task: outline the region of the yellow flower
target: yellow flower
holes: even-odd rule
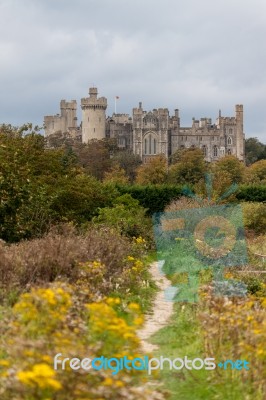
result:
[[[51,367],[44,363],[40,363],[42,364],[38,364],[34,365],[31,371],[21,371],[17,373],[17,377],[20,382],[26,385],[30,386],[34,386],[36,385],[43,389],[48,387],[52,388],[56,390],[60,390],[62,387],[61,383],[55,379],[54,378],[54,377],[56,373],[55,372]]]
[[[137,313],[140,309],[140,308],[139,304],[135,303],[129,303],[128,308],[133,311],[137,311]]]
[[[120,304],[121,302],[119,298],[107,298],[106,302],[108,305],[112,305],[111,306]]]
[[[144,317],[136,317],[133,322],[135,326],[136,325],[142,325],[144,321],[143,318]]]
[[[0,366],[7,367],[11,364],[10,363],[8,360],[0,360]]]
[[[115,386],[119,387],[123,387],[124,385],[124,384],[121,380],[117,380],[115,383]]]
[[[112,386],[114,382],[112,378],[109,377],[107,378],[103,381],[103,385],[108,386]]]

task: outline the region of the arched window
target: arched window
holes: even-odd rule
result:
[[[157,145],[157,139],[155,135],[151,133],[147,135],[144,140],[144,154],[149,155],[156,155],[157,153],[158,146]]]
[[[208,146],[204,145],[203,144],[202,149],[204,156],[205,158],[207,155],[207,147]]]
[[[218,150],[217,146],[214,146],[213,149],[213,156],[216,157],[218,156]]]
[[[231,153],[231,149],[228,149],[227,152],[228,156],[229,155],[233,154]]]
[[[229,136],[227,139],[227,143],[228,145],[232,145],[232,138]]]

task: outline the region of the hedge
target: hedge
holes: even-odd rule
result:
[[[182,186],[168,185],[154,185],[142,186],[138,185],[126,186],[122,186],[118,185],[117,188],[121,195],[126,193],[130,194],[133,198],[138,200],[141,206],[142,206],[148,210],[147,213],[151,215],[156,212],[162,212],[166,206],[174,199],[182,196]]]
[[[240,186],[238,191],[236,195],[236,198],[241,201],[254,202],[265,202],[266,200],[266,185],[244,185]]]
[[[180,198],[184,193],[184,187],[180,186],[170,185],[150,185],[146,186],[134,185],[131,186],[127,185],[118,185],[116,187],[121,195],[127,193],[129,193],[133,198],[138,200],[141,206],[142,206],[148,210],[147,213],[151,215],[156,212],[162,212],[166,206],[174,199]],[[266,186],[250,185],[241,185],[238,190],[236,194],[236,198],[240,201],[253,202],[266,202]]]

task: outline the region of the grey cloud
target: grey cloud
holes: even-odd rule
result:
[[[118,107],[119,112],[128,112],[142,100],[146,109],[152,109],[157,107],[180,108],[182,123],[189,126],[192,117],[208,116],[215,118],[220,107],[224,115],[233,115],[235,103],[244,103],[246,136],[258,136],[262,141],[266,141],[266,116],[264,111],[266,103],[266,52],[263,41],[266,36],[266,5],[264,0],[216,0],[186,0],[167,0],[160,2],[153,0],[78,0],[0,0],[1,23],[0,28],[0,122],[19,124],[29,121],[41,124],[44,115],[58,113],[60,98],[78,99],[87,95],[89,85],[97,85],[101,95],[107,96],[109,104],[108,115],[114,111],[114,95],[120,95]]]

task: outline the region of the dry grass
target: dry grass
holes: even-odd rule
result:
[[[71,284],[75,282],[79,275],[79,271],[78,264],[90,261],[100,261],[105,267],[104,278],[105,282],[110,282],[120,275],[122,271],[126,266],[125,261],[127,255],[132,254],[130,242],[126,238],[122,237],[113,230],[106,228],[97,229],[92,228],[83,234],[78,234],[73,227],[66,225],[58,229],[53,229],[44,238],[21,242],[18,244],[6,245],[0,242],[0,300],[3,300],[7,291],[15,290],[19,293],[28,289],[33,285],[40,285],[60,279],[68,280]]]

